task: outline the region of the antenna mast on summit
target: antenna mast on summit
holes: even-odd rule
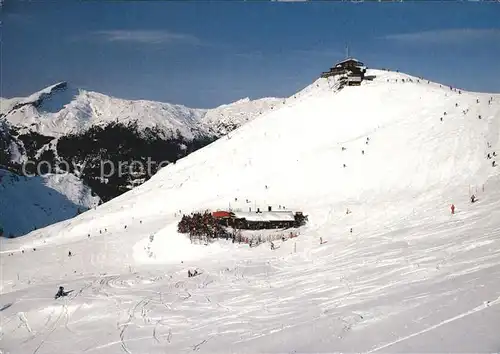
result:
[[[346,59],[350,58],[349,57],[349,47],[350,46],[346,45]]]

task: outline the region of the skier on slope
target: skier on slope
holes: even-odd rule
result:
[[[471,203],[474,203],[476,201],[476,197],[473,193],[471,196]]]
[[[453,203],[451,206],[451,214],[454,214],[455,212],[455,207]]]

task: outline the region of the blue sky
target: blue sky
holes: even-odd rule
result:
[[[231,102],[244,97],[289,96],[313,81],[336,61],[345,58],[345,44],[349,44],[352,55],[363,61],[368,67],[395,69],[470,90],[500,93],[500,4],[471,2],[342,3],[338,2],[242,2],[238,1],[138,2],[114,2],[30,1],[10,0],[5,3],[1,16],[2,46],[1,97],[24,96],[59,81],[66,81],[75,86],[127,99],[149,99],[205,108]]]

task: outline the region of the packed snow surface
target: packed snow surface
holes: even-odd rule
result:
[[[493,162],[500,152],[500,96],[455,90],[400,73],[371,70],[376,79],[339,90],[336,81],[321,79],[281,103],[281,107],[254,119],[226,137],[168,166],[143,185],[77,217],[34,232],[20,239],[2,241],[1,349],[3,353],[199,353],[408,352],[498,352],[500,345],[500,176]],[[188,237],[175,232],[181,214],[207,208],[247,210],[249,206],[267,209],[268,205],[304,212],[310,219],[297,238],[286,239],[289,230],[272,231],[285,236],[272,251],[268,243],[256,247],[223,241],[205,245],[191,244]],[[60,284],[73,293],[56,301],[53,297]],[[197,269],[202,274],[188,278],[187,271]],[[472,205],[468,197],[473,193],[479,198]],[[454,216],[449,212],[452,202],[456,207]]]

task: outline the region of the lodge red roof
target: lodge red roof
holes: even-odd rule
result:
[[[212,213],[213,217],[218,218],[222,218],[231,217],[231,213],[226,211],[216,211]]]

